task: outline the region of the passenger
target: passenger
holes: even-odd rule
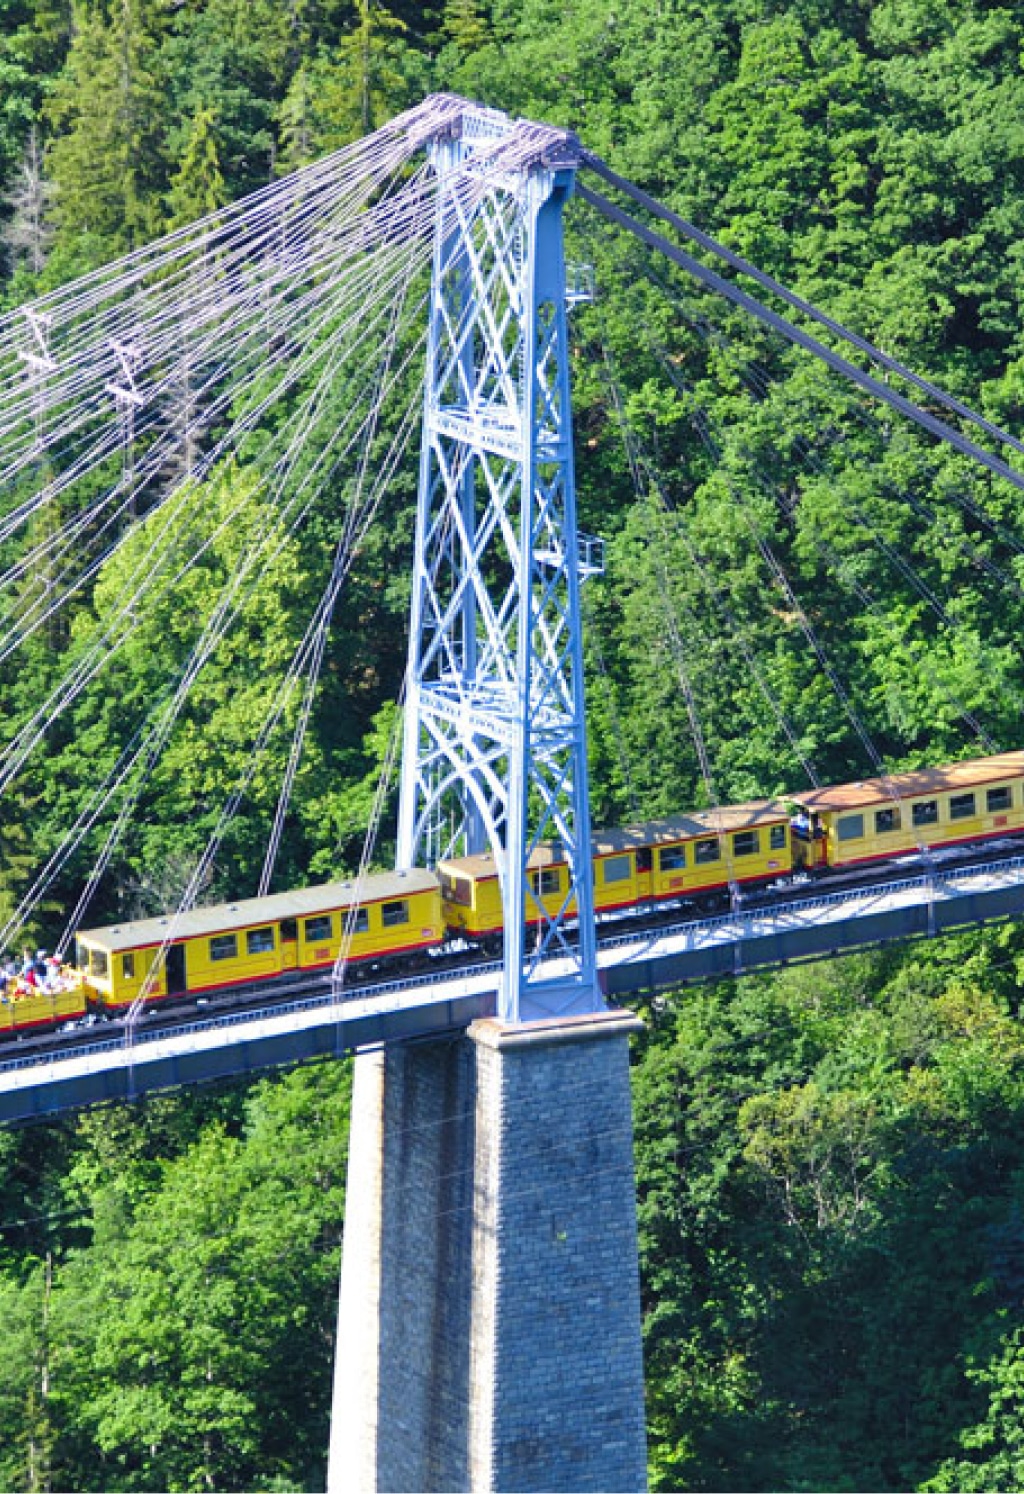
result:
[[[45,971],[44,987],[48,992],[57,993],[66,988],[62,975],[61,962],[55,954],[45,958]]]

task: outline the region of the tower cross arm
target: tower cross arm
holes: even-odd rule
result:
[[[408,129],[409,142],[415,147],[445,141],[460,141],[467,154],[491,160],[496,169],[530,170],[539,166],[553,170],[575,170],[584,160],[583,146],[573,131],[539,122],[522,119],[513,121],[505,114],[456,95],[436,94],[430,96],[414,114]]]

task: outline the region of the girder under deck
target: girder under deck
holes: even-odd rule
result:
[[[495,1012],[502,967],[496,963],[464,973],[391,981],[338,1000],[329,990],[260,1011],[205,1016],[169,1027],[156,1010],[127,1043],[122,1034],[84,1043],[71,1031],[58,1036],[49,1051],[20,1056],[13,1043],[0,1060],[0,1124],[43,1119],[74,1109],[315,1060],[390,1042],[440,1037]],[[842,892],[753,908],[734,914],[633,931],[621,925],[598,946],[601,987],[610,999],[814,960],[899,941],[931,937],[986,923],[1016,919],[1024,915],[1024,856],[1009,860],[922,873]]]

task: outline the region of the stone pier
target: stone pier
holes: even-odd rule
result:
[[[640,1023],[628,1013],[610,1013],[509,1027],[492,1020],[475,1023],[462,1037],[397,1048],[357,1058],[328,1484],[330,1494],[375,1494],[379,1491],[633,1491],[647,1488],[628,1042]]]

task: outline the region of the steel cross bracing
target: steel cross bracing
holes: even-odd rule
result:
[[[434,864],[453,854],[492,853],[501,885],[506,941],[500,1013],[508,1021],[600,1009],[596,973],[579,597],[582,567],[576,524],[567,346],[566,284],[561,217],[581,153],[573,136],[468,106],[428,147],[440,188],[428,339],[398,852],[398,865]],[[529,867],[536,847],[553,841],[569,870],[568,886],[554,912],[541,899],[543,872]],[[542,968],[555,956],[565,968],[556,978]]]

